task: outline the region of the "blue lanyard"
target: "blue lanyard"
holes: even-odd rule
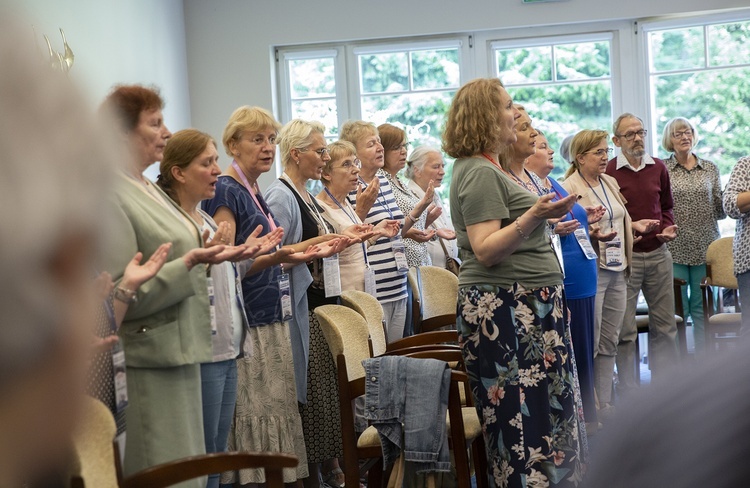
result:
[[[107,315],[110,327],[110,331],[115,335],[117,334],[117,326],[114,309],[109,299],[104,299],[104,305],[105,311]]]
[[[609,216],[610,224],[611,228],[613,224],[613,209],[610,202],[607,194],[606,189],[600,177],[599,178],[599,182],[606,200],[606,204],[599,196],[587,180],[581,175],[579,170],[579,174],[581,177],[587,184],[596,197],[605,208]]]
[[[382,185],[379,189],[379,195],[378,200],[379,202],[382,198],[382,205],[389,215],[390,219],[393,220],[394,218],[393,213],[388,205],[386,200],[382,192]],[[360,176],[359,178],[360,182],[361,182],[365,185],[368,185],[367,184]]]
[[[347,210],[333,195],[328,189],[327,187],[324,187],[324,190],[327,194],[332,200],[344,213],[355,225],[361,223],[356,220],[356,214],[350,214]],[[367,252],[366,247],[364,241],[361,244],[366,266],[369,268],[369,262],[367,256]]]

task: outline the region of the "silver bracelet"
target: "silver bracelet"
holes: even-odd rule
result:
[[[408,215],[407,213],[407,218],[409,218],[412,222],[414,224],[418,223],[417,222],[415,218],[409,213]]]
[[[515,226],[518,233],[524,240],[528,240],[530,236],[527,235],[522,231],[519,220],[520,220],[520,215],[515,221]]]
[[[128,304],[132,304],[137,302],[137,292],[125,288],[117,286],[114,291],[114,298],[124,303]]]

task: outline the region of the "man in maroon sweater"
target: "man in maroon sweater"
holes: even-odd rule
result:
[[[650,337],[649,354],[652,373],[657,381],[664,368],[677,361],[675,312],[673,290],[673,264],[671,255],[665,243],[677,237],[677,228],[673,220],[673,203],[670,181],[666,166],[661,160],[649,156],[645,150],[646,131],[640,118],[626,112],[615,121],[613,141],[621,150],[621,154],[609,161],[605,172],[616,179],[627,202],[626,207],[633,221],[644,219],[655,219],[661,223],[656,230],[644,235],[634,244],[627,295],[627,303],[618,345],[617,362],[619,385],[623,392],[636,387],[636,371],[635,344],[637,333],[635,318],[638,295],[642,291],[649,307],[649,325]]]

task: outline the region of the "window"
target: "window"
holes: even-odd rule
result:
[[[492,43],[495,73],[503,82],[516,103],[523,105],[533,120],[534,127],[544,132],[552,148],[557,149],[564,138],[585,128],[599,128],[609,131],[612,123],[612,99],[611,34],[598,34],[586,37],[564,38],[527,44],[500,42]],[[551,176],[558,179],[567,169],[568,163],[559,157]]]
[[[333,51],[306,53],[301,54],[289,53],[284,53],[284,61],[286,69],[282,71],[287,77],[286,89],[288,96],[283,99],[288,104],[287,111],[289,120],[296,118],[319,121],[326,126],[326,138],[331,141],[337,138],[339,123],[336,70],[337,51]]]
[[[660,146],[662,131],[669,119],[678,116],[689,118],[698,130],[700,139],[695,150],[698,155],[715,162],[718,166],[722,175],[728,175],[738,159],[747,155],[750,147],[750,21],[736,22],[651,30],[647,36],[650,91],[652,147],[664,157],[667,152]]]

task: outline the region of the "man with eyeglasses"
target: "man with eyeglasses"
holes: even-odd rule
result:
[[[641,119],[630,113],[624,113],[614,123],[613,143],[621,149],[621,154],[610,160],[605,172],[616,179],[626,200],[626,207],[633,221],[644,219],[654,219],[661,222],[657,229],[647,234],[637,236],[634,242],[625,314],[617,351],[618,389],[623,393],[636,387],[637,361],[635,357],[635,342],[638,338],[635,316],[639,292],[643,292],[649,311],[649,356],[653,378],[657,381],[665,368],[678,360],[673,285],[673,261],[666,244],[677,237],[677,228],[673,219],[673,203],[670,181],[666,165],[662,161],[647,154],[645,150],[645,139],[647,134]]]

